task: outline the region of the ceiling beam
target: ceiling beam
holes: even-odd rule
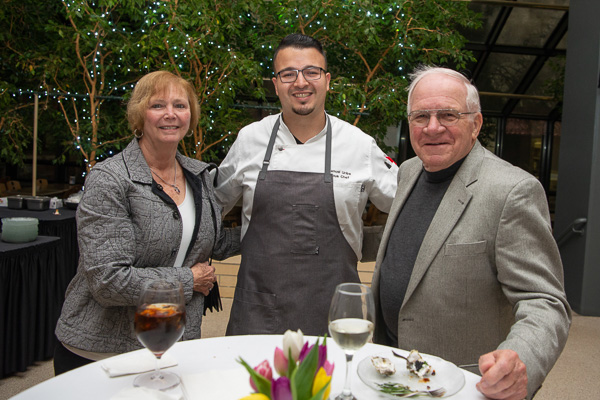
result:
[[[451,0],[457,2],[466,2],[475,4],[490,5],[509,7],[532,8],[541,9],[545,9],[561,11],[568,11],[569,6],[558,5],[528,2],[521,2],[506,0]]]
[[[549,101],[555,101],[557,100],[552,96],[531,95],[514,93],[489,92],[482,91],[478,93],[481,96],[494,97],[498,97],[514,99],[520,100],[524,99],[528,100]]]
[[[564,56],[566,55],[566,49],[553,49],[539,48],[520,46],[501,45],[491,44],[491,45],[480,43],[469,42],[463,47],[467,50],[479,52],[501,53],[537,56],[545,56],[550,57],[559,55]]]

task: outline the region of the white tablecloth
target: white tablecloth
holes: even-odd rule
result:
[[[241,371],[242,367],[236,360],[241,357],[254,367],[266,358],[272,366],[275,347],[282,347],[282,335],[253,335],[211,338],[176,343],[168,352],[179,364],[168,369],[184,377],[184,381],[190,382],[190,378],[201,380],[202,384],[186,385],[190,400],[199,400],[210,399],[229,400],[225,393],[240,392],[249,394],[248,374]],[[99,362],[95,362],[39,384],[17,395],[14,399],[22,400],[29,399],[90,399],[109,399],[131,387],[136,374],[111,378],[102,369]],[[368,344],[355,354],[353,365],[352,391],[359,400],[384,398],[363,383],[356,374],[356,366],[364,358],[375,352],[390,351],[383,346]],[[345,374],[345,356],[332,339],[327,338],[328,360],[335,363],[335,367],[330,398],[332,399],[343,389]],[[463,388],[456,394],[447,399],[474,400],[486,400],[476,389],[475,384],[481,379],[477,375],[463,370],[466,382]],[[316,337],[306,337],[309,342],[315,343]],[[224,393],[216,398],[215,393]],[[116,357],[127,357],[126,353]]]

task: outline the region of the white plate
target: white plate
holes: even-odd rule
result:
[[[360,378],[366,385],[384,396],[389,398],[398,399],[398,397],[381,392],[378,384],[389,383],[399,383],[409,387],[412,390],[434,390],[442,387],[446,389],[446,393],[442,397],[452,396],[462,389],[465,383],[465,378],[463,372],[454,364],[440,358],[426,354],[422,354],[423,359],[434,368],[436,374],[428,377],[428,382],[409,372],[406,366],[406,360],[395,356],[390,351],[373,354],[360,361],[358,365],[357,372]],[[371,361],[371,356],[378,356],[387,358],[395,364],[396,370],[395,374],[389,376],[385,376],[377,372]],[[394,350],[399,354],[407,356],[409,352]]]

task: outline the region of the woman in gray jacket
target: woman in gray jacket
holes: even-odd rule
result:
[[[214,199],[212,183],[207,164],[181,155],[177,150],[179,142],[198,124],[199,107],[194,88],[189,82],[167,71],[157,71],[142,77],[136,85],[127,107],[128,122],[136,138],[120,153],[94,166],[85,183],[85,190],[77,211],[78,242],[80,254],[78,272],[68,287],[62,313],[55,332],[60,342],[56,349],[54,362],[56,375],[90,362],[142,347],[135,335],[133,323],[137,301],[145,281],[157,278],[177,279],[183,285],[186,303],[186,324],[183,340],[200,338],[201,322],[207,300],[218,309],[219,299],[210,292],[216,282],[214,268],[207,263],[211,257],[222,259],[239,252],[239,232],[221,228],[221,211]]]

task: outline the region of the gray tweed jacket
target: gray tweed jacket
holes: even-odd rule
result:
[[[77,210],[78,243],[80,252],[78,271],[68,287],[61,315],[56,328],[56,335],[61,342],[86,351],[121,353],[142,347],[135,335],[133,323],[136,303],[144,282],[153,278],[174,278],[182,282],[185,294],[187,319],[183,340],[200,338],[204,299],[202,294],[193,291],[193,277],[190,267],[196,263],[207,261],[211,256],[220,259],[239,253],[239,231],[221,229],[221,211],[214,198],[212,184],[206,163],[177,154],[177,158],[193,191],[196,209],[195,233],[181,269],[173,267],[182,237],[182,221],[176,205],[153,180],[150,170],[135,138],[122,152],[94,166],[86,180],[84,194]]]

